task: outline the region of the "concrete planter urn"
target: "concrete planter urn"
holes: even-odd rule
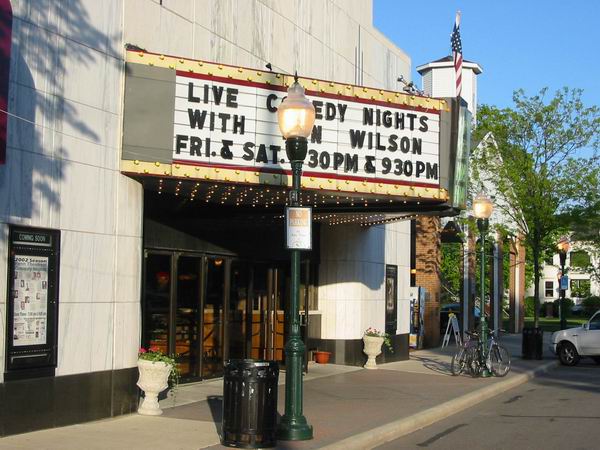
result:
[[[168,387],[168,382],[173,366],[164,362],[139,359],[138,361],[139,377],[137,386],[144,391],[145,395],[141,405],[138,409],[138,413],[142,415],[149,415],[154,416],[161,415],[163,412],[159,406],[158,395]]]
[[[380,337],[364,335],[363,338],[364,345],[363,352],[368,356],[368,360],[364,366],[364,368],[369,369],[377,369],[376,360],[377,356],[382,353],[382,346],[384,342],[384,337]]]

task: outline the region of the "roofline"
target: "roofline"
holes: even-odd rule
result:
[[[439,68],[454,67],[453,61],[443,61],[441,62],[432,62],[421,65],[416,67],[416,71],[423,76],[423,72],[430,70],[434,68]],[[478,75],[482,73],[483,71],[482,67],[478,63],[463,61],[463,69],[471,69]]]

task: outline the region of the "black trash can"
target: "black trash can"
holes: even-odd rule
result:
[[[534,359],[541,360],[543,357],[543,333],[542,329],[538,328],[523,328],[522,351],[522,359]]]
[[[221,442],[223,446],[242,448],[259,448],[274,447],[276,443],[277,413],[277,398],[279,367],[277,361],[265,361],[245,359],[232,359],[225,362],[224,369],[223,413]]]

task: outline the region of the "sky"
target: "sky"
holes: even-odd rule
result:
[[[587,106],[600,105],[600,1],[596,0],[500,0],[432,0],[426,1],[374,0],[374,26],[412,58],[412,80],[421,88],[421,78],[413,68],[450,54],[450,37],[457,9],[461,11],[462,17],[460,26],[464,59],[479,63],[484,72],[478,77],[478,102],[503,107],[512,106],[512,92],[522,87],[528,95],[533,95],[546,86],[552,93],[564,86],[584,89],[583,100]]]

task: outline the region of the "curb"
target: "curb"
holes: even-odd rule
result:
[[[480,403],[486,400],[520,385],[557,366],[559,361],[551,361],[536,368],[502,381],[440,404],[412,415],[352,436],[320,448],[330,450],[342,448],[346,450],[359,450],[370,449],[411,433]]]

